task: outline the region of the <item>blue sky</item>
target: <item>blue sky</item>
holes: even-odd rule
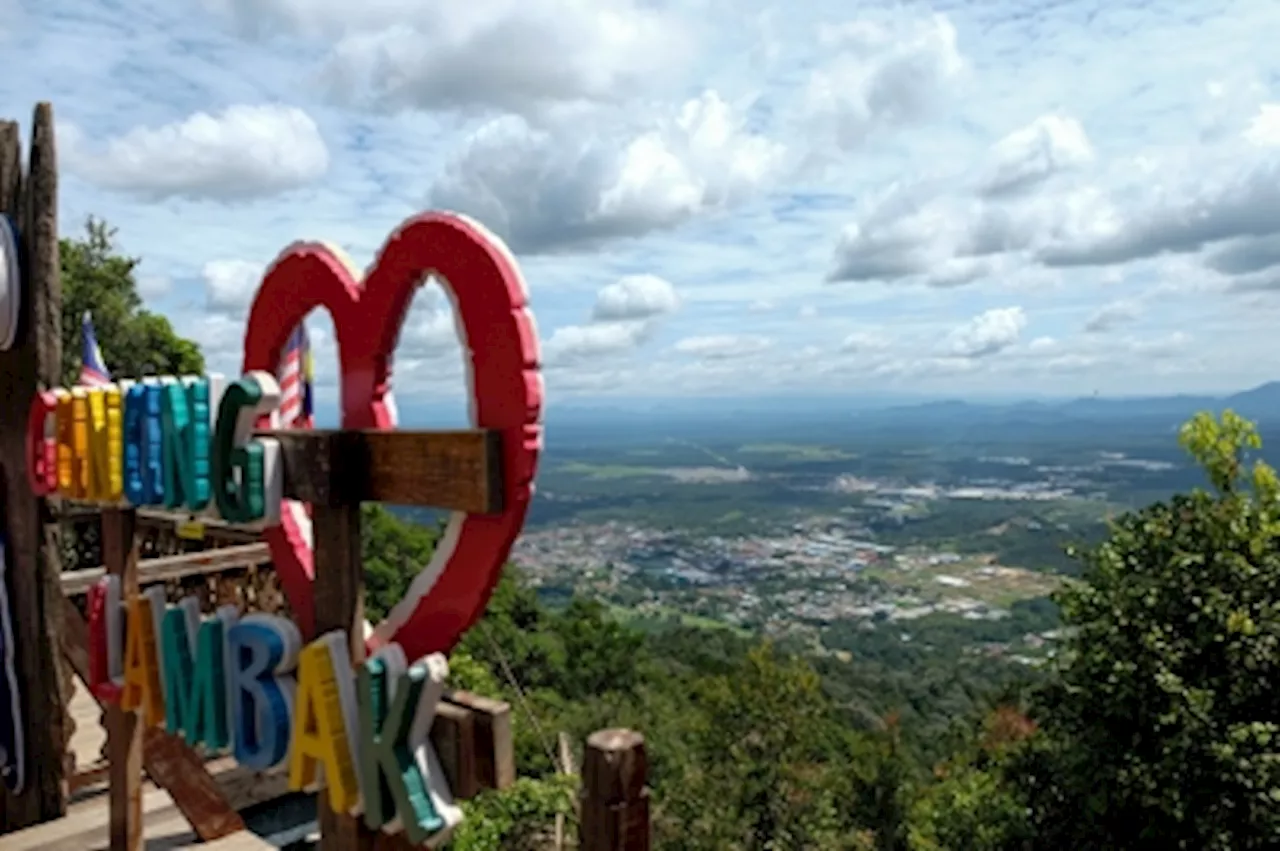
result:
[[[0,114],[27,120],[35,100],[53,100],[59,125],[63,231],[74,234],[91,212],[117,227],[122,248],[143,259],[139,277],[148,303],[204,345],[213,368],[236,373],[245,312],[261,269],[294,238],[333,240],[366,266],[386,233],[415,211],[442,207],[472,214],[506,239],[524,268],[542,341],[549,398],[894,393],[988,396],[1230,391],[1273,378],[1280,286],[1280,18],[1270,0],[1133,2],[762,2],[758,0],[368,0],[0,0]],[[462,392],[460,358],[446,301],[429,286],[415,302],[397,353],[399,396],[449,398]],[[324,398],[332,398],[334,358],[328,317],[312,317]]]

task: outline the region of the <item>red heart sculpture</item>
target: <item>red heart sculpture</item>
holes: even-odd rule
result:
[[[454,513],[430,563],[416,576],[408,592],[371,635],[372,648],[395,640],[411,659],[451,649],[483,611],[522,525],[529,505],[542,437],[540,421],[543,393],[536,335],[521,274],[505,246],[476,222],[451,213],[427,213],[409,219],[389,237],[362,283],[339,254],[319,243],[297,243],[286,249],[267,271],[251,309],[246,333],[243,370],[276,373],[289,335],[315,307],[325,307],[333,317],[340,362],[342,427],[352,429],[391,429],[397,425],[389,403],[391,360],[412,296],[429,273],[439,278],[450,296],[465,352],[473,427],[501,430],[504,485],[503,512],[492,516]],[[312,635],[314,620],[313,556],[306,513],[298,503],[287,503],[280,523],[265,533],[277,571],[303,635]]]

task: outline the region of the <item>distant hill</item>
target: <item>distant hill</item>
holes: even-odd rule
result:
[[[985,404],[951,400],[893,407],[855,413],[854,418],[872,421],[912,416],[970,422],[1022,422],[1027,424],[1114,420],[1131,421],[1174,420],[1179,423],[1198,411],[1231,409],[1244,416],[1266,425],[1280,424],[1280,381],[1272,381],[1249,390],[1221,397],[1202,395],[1179,395],[1159,397],[1087,397],[1057,402],[1032,401],[1003,404]]]
[[[973,402],[957,399],[930,400],[886,397],[723,397],[658,400],[550,400],[545,418],[548,444],[610,446],[673,439],[712,443],[769,438],[818,442],[861,436],[896,442],[1032,442],[1171,434],[1196,411],[1231,409],[1259,423],[1261,430],[1280,432],[1280,380],[1226,396],[1188,395],[1118,398],[1090,397],[1067,400],[1029,400],[1002,402]],[[464,425],[461,406],[429,405],[400,399],[402,422],[406,427],[455,428]]]

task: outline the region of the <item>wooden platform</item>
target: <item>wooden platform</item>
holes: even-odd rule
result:
[[[104,774],[100,780],[74,792],[65,818],[22,831],[0,836],[0,851],[97,851],[108,848],[108,797]],[[150,851],[198,846],[211,851],[255,851],[276,847],[250,832],[245,831],[212,843],[200,843],[168,794],[144,779],[143,790],[146,848]],[[106,736],[101,724],[99,707],[78,678],[74,678],[74,692],[69,708],[75,727],[70,746],[79,770],[98,763]],[[243,798],[236,803],[250,804],[257,800],[256,790],[239,789],[249,778],[237,783],[231,778],[240,773],[229,758],[208,762],[211,773],[224,782],[233,796]]]
[[[109,847],[107,794],[103,792],[72,804],[65,818],[32,828],[0,837],[0,851],[104,851]],[[146,847],[150,851],[161,851],[198,846],[209,851],[258,851],[275,848],[251,832],[244,831],[211,843],[200,843],[166,792],[146,783],[143,801]]]

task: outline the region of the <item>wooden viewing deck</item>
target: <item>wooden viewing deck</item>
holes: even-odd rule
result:
[[[66,817],[24,830],[0,836],[0,851],[104,851],[109,845],[109,803],[105,771],[89,775],[89,780],[71,794]],[[278,847],[247,830],[210,843],[201,843],[167,792],[144,779],[143,788],[144,834],[148,851],[161,851],[198,845],[211,851],[254,851]],[[77,678],[69,710],[76,726],[69,748],[79,769],[97,764],[107,736],[101,724],[101,709]],[[238,770],[230,759],[222,758],[207,763],[210,772],[228,792],[240,791],[240,805],[252,805],[256,796],[243,784],[236,784]],[[281,774],[277,790],[257,789],[257,796],[283,791],[284,782]]]

